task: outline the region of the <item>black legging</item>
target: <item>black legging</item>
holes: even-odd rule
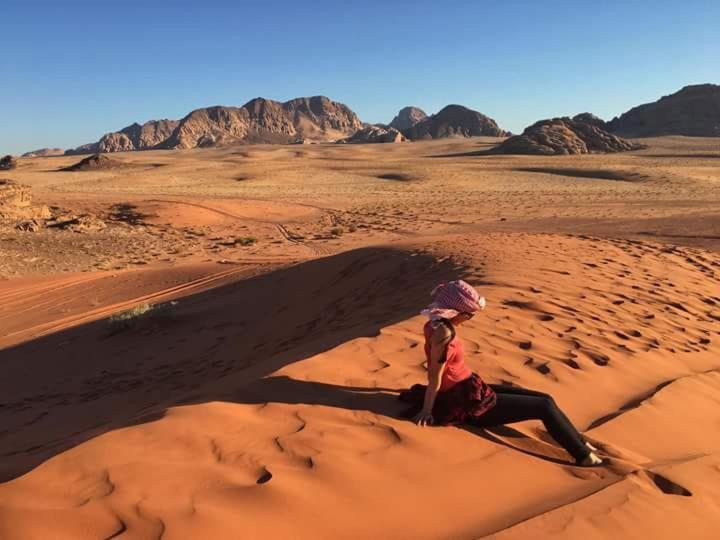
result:
[[[564,413],[560,409],[550,395],[544,393],[506,385],[488,385],[496,392],[497,401],[494,407],[473,421],[473,425],[481,427],[488,427],[535,419],[541,420],[550,435],[559,443],[579,462],[585,459],[590,453],[581,436]]]

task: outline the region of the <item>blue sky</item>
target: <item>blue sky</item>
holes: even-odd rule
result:
[[[517,132],[538,119],[589,111],[608,119],[636,105],[676,91],[684,85],[705,82],[720,83],[720,1],[529,1],[293,1],[125,1],[121,2],[2,0],[0,9],[0,154],[18,153],[41,147],[73,147],[130,124],[160,118],[180,118],[195,108],[216,105],[241,105],[257,95],[280,100],[320,94],[348,104],[366,122],[388,122],[403,105],[418,105],[431,114],[449,103],[460,103],[495,118],[501,127]]]

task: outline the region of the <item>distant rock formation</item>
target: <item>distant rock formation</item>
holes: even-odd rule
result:
[[[178,149],[213,146],[244,142],[255,143],[291,143],[297,140],[320,141],[330,141],[349,136],[362,127],[362,123],[355,113],[347,106],[333,101],[322,95],[308,98],[297,98],[284,103],[257,97],[241,107],[214,107],[199,109],[183,118],[171,136],[163,143],[162,148]]]
[[[425,118],[413,126],[403,131],[404,135],[411,140],[445,138],[450,137],[495,136],[504,136],[506,132],[499,128],[494,120],[478,112],[459,105],[448,105],[436,114]]]
[[[77,147],[73,149],[69,149],[65,151],[65,155],[75,155],[94,154],[99,152],[99,143],[95,142],[96,143],[88,143]]]
[[[389,126],[398,130],[401,131],[408,129],[412,127],[427,117],[426,113],[420,108],[412,106],[408,106],[401,109],[389,124]]]
[[[98,151],[103,153],[142,150],[146,150],[154,148],[168,139],[179,123],[178,121],[165,119],[149,121],[142,125],[135,123],[125,128],[118,132],[110,133],[103,136],[98,143]]]
[[[396,143],[403,142],[407,140],[397,129],[390,127],[386,128],[370,125],[355,132],[351,137],[339,141],[337,142],[350,144],[367,143]]]
[[[112,169],[124,167],[123,163],[117,160],[101,154],[96,154],[83,159],[77,163],[62,169],[64,171],[74,172],[79,171],[99,170],[108,169]]]
[[[700,136],[720,136],[720,85],[710,84],[688,85],[675,93],[661,98],[655,102],[637,106],[607,123],[609,131],[625,136],[637,137],[669,135]]]
[[[525,129],[522,134],[511,137],[496,147],[493,151],[497,153],[512,154],[525,154],[548,155],[603,153],[619,152],[637,149],[641,146],[611,134],[590,123],[575,120],[567,117],[539,121]]]
[[[60,156],[65,154],[65,150],[58,148],[44,148],[22,154],[22,158],[45,157],[56,156]]]
[[[17,160],[11,155],[6,155],[0,159],[0,170],[11,170],[17,168]]]
[[[218,106],[198,109],[190,113],[180,121],[170,120],[150,121],[142,125],[136,123],[117,132],[105,134],[98,143],[91,143],[66,151],[66,155],[89,154],[154,149],[181,149],[224,145],[234,143],[292,143],[300,140],[313,141],[332,141],[350,136],[363,126],[361,121],[349,107],[323,96],[297,98],[283,103],[262,98],[253,99],[241,107]]]

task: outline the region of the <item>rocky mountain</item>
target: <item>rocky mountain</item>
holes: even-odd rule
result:
[[[389,126],[398,130],[401,131],[408,129],[412,127],[427,117],[426,113],[420,108],[412,106],[408,106],[401,109],[389,124]]]
[[[351,144],[374,143],[392,143],[403,142],[407,140],[397,129],[390,127],[385,128],[373,125],[369,125],[357,131],[350,137],[343,139],[337,142]]]
[[[98,143],[98,151],[103,153],[139,150],[145,150],[154,148],[168,139],[178,125],[178,121],[164,119],[149,121],[142,125],[135,123],[117,132],[107,134],[102,137]]]
[[[353,134],[362,127],[361,121],[353,111],[345,105],[331,100],[323,96],[315,96],[308,98],[298,98],[283,103],[262,98],[253,99],[241,107],[212,107],[195,110],[183,119],[170,137],[162,144],[162,148],[189,148],[221,145],[240,142],[261,143],[290,143],[298,140],[319,141],[337,140]]]
[[[710,84],[686,86],[677,92],[668,96],[664,96],[655,102],[637,106],[608,122],[608,129],[616,134],[635,137],[669,135],[702,136],[720,136],[720,85]]]
[[[106,134],[96,143],[90,143],[65,152],[66,155],[88,154],[153,149],[177,149],[214,146],[236,143],[288,143],[300,140],[315,141],[332,141],[350,136],[362,127],[361,121],[349,107],[323,96],[297,98],[286,102],[281,102],[260,98],[253,99],[241,107],[214,106],[193,111],[181,120],[154,120],[141,125],[136,123],[116,132]]]
[[[445,138],[450,137],[495,136],[503,136],[507,133],[499,128],[494,120],[478,112],[459,105],[448,105],[436,114],[425,118],[413,126],[403,131],[404,135],[411,140]]]
[[[511,137],[496,147],[493,151],[497,153],[512,154],[525,154],[548,155],[603,153],[626,151],[641,148],[638,145],[609,133],[590,122],[563,117],[539,121],[525,129],[522,134]]]
[[[64,155],[65,151],[64,149],[56,148],[44,148],[22,154],[21,158],[22,157],[27,158],[38,157],[42,157],[57,156]]]

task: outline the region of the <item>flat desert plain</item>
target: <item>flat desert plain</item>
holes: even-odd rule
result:
[[[111,154],[115,168],[71,172],[60,170],[79,161],[77,156],[21,159],[18,169],[0,175],[32,187],[34,202],[101,219],[105,228],[0,232],[0,539],[409,538],[496,539],[717,538],[720,517],[720,141],[709,138],[664,137],[642,140],[647,149],[619,154],[548,157],[491,155],[487,152],[498,140],[485,138],[379,145],[240,146],[197,150]],[[438,281],[459,278],[469,281],[487,298],[488,308],[460,329],[471,367],[492,383],[505,382],[549,392],[608,460],[605,468],[577,468],[536,421],[489,430],[417,426],[401,418],[398,391],[425,379],[421,311]]]

